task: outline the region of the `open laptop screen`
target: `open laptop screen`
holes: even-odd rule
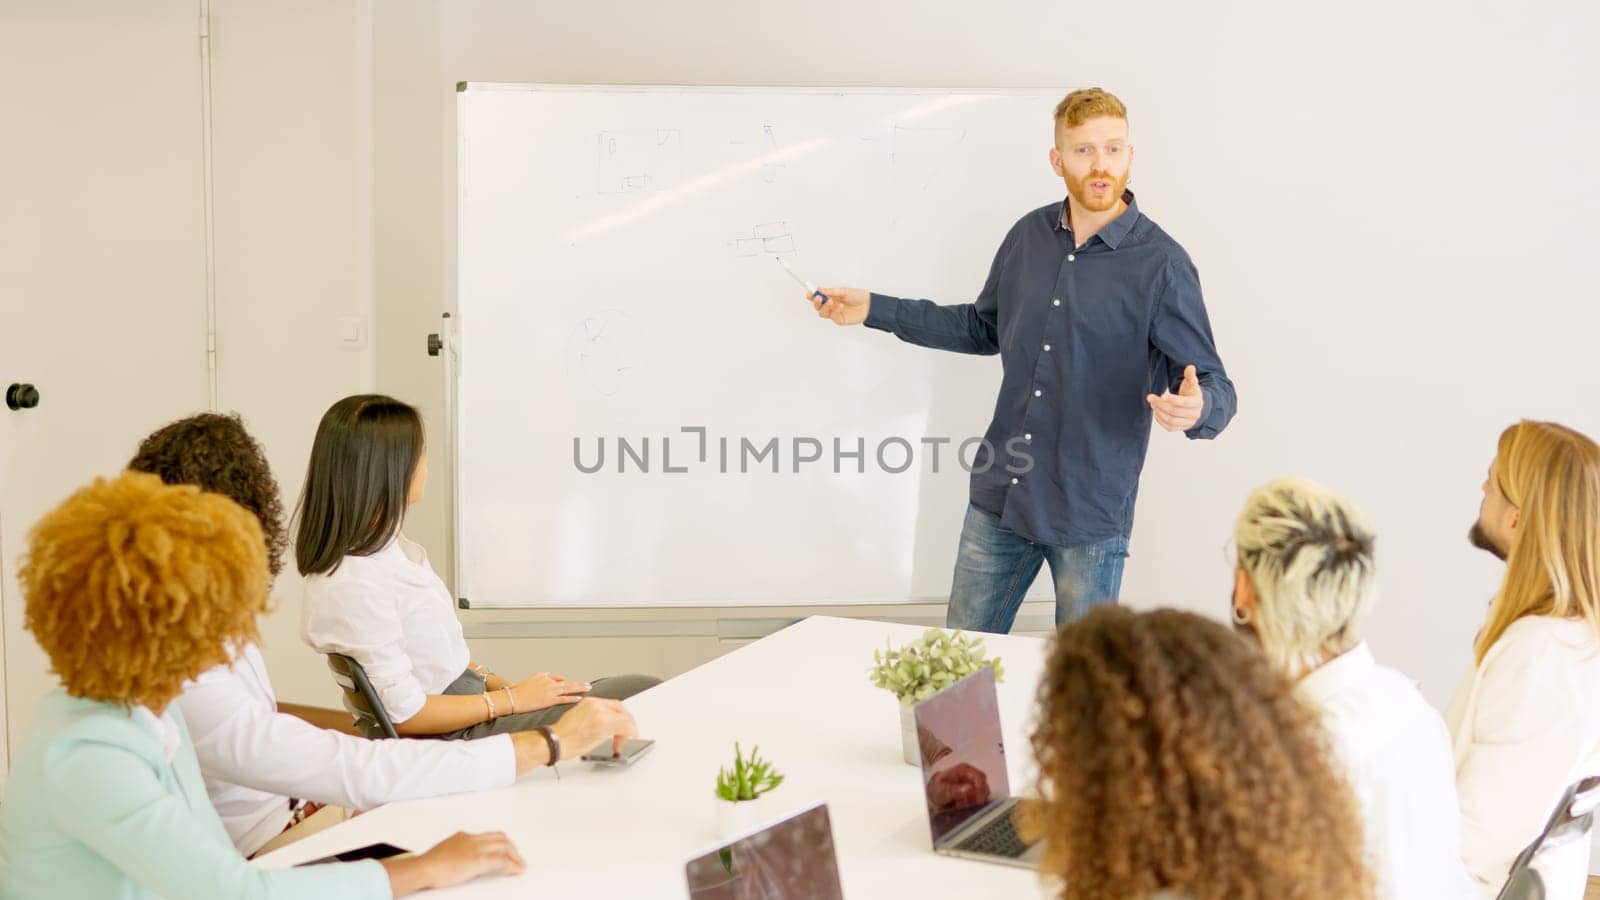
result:
[[[993,669],[986,666],[917,705],[914,710],[919,742],[930,827],[935,844],[993,801],[1008,799],[1010,795]]]
[[[843,896],[827,805],[821,804],[688,862],[686,868],[689,896],[695,900],[842,900]]]

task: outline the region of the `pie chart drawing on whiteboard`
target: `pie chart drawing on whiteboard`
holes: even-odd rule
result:
[[[630,381],[638,376],[641,344],[639,337],[627,313],[617,309],[606,309],[588,316],[578,323],[569,335],[566,346],[566,367],[569,378],[579,387],[604,397],[614,396],[625,390]]]

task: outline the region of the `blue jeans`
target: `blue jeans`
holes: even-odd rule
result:
[[[947,615],[947,628],[998,633],[1009,632],[1024,597],[1045,561],[1049,563],[1055,587],[1057,626],[1077,618],[1099,603],[1117,601],[1129,542],[1123,535],[1085,546],[1064,548],[1033,542],[1004,527],[998,517],[969,505],[962,532]]]

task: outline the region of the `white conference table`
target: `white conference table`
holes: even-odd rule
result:
[[[845,895],[850,900],[903,896],[923,898],[1038,897],[1044,893],[1034,871],[939,856],[932,853],[919,770],[902,762],[898,703],[889,692],[873,687],[867,677],[873,649],[903,644],[925,630],[915,626],[814,616],[689,671],[627,701],[643,736],[656,739],[655,749],[628,769],[613,770],[574,760],[535,771],[507,789],[385,805],[264,857],[258,863],[274,869],[377,842],[422,850],[457,831],[506,831],[529,866],[518,878],[488,878],[429,895],[441,898],[684,898],[686,861],[717,846],[714,783],[718,767],[731,763],[734,741],[759,748],[787,778],[775,792],[774,819],[818,802],[828,803]],[[985,635],[986,649],[1004,662],[1005,678],[998,688],[1012,793],[1029,793],[1036,770],[1027,741],[1046,646],[1039,638]]]

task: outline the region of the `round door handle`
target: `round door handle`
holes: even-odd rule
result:
[[[38,405],[40,398],[39,392],[34,385],[25,383],[13,383],[6,389],[6,404],[10,410],[19,410],[32,409]]]

